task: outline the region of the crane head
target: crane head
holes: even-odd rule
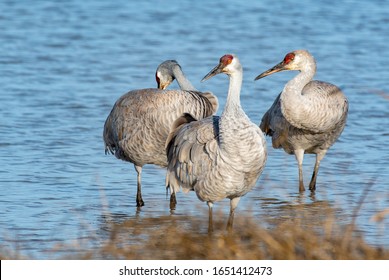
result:
[[[156,80],[158,89],[165,89],[174,81],[175,77],[173,70],[174,67],[180,67],[180,65],[174,60],[166,60],[158,66],[155,75]]]
[[[232,54],[227,54],[223,56],[222,56],[219,61],[219,64],[212,69],[207,75],[206,74],[202,80],[201,79],[202,82],[218,74],[222,73],[226,73],[228,74],[230,70],[229,66],[235,64],[237,64],[238,60],[236,56]]]
[[[303,69],[307,67],[313,67],[313,69],[316,69],[316,65],[315,61],[313,57],[308,51],[304,50],[297,50],[286,54],[286,55],[282,61],[273,67],[265,71],[256,77],[254,80],[257,80],[277,72],[288,70],[297,70],[301,71]]]

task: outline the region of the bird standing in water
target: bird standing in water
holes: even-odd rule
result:
[[[332,84],[320,81],[312,80],[316,72],[316,62],[312,55],[307,50],[299,50],[288,53],[282,61],[270,69],[257,76],[254,80],[257,80],[277,72],[288,70],[295,70],[301,72],[287,83],[284,88],[268,111],[263,116],[260,127],[266,134],[272,137],[272,142],[273,148],[282,148],[289,154],[294,154],[298,162],[299,178],[299,192],[305,191],[303,180],[302,164],[305,153],[316,154],[316,160],[312,177],[309,186],[310,191],[315,191],[316,187],[316,182],[320,164],[326,153],[338,138],[341,134],[345,126],[348,112],[348,102],[346,97],[338,87]]]
[[[185,192],[193,190],[201,201],[207,202],[209,209],[209,231],[212,232],[212,208],[214,203],[225,198],[230,198],[230,213],[227,225],[228,230],[232,228],[235,210],[241,197],[246,194],[253,188],[262,172],[267,158],[265,139],[263,133],[256,124],[252,123],[243,110],[240,104],[240,93],[242,82],[243,72],[241,64],[235,55],[227,54],[220,58],[220,63],[204,77],[203,81],[219,73],[224,73],[229,76],[230,82],[226,104],[221,116],[213,116],[199,120],[189,114],[185,114],[174,123],[170,134],[167,140],[167,146],[168,164],[166,180],[166,184],[174,195],[181,187]]]
[[[119,159],[133,163],[137,173],[137,191],[136,204],[139,208],[144,205],[141,190],[141,179],[142,167],[146,164],[154,164],[163,167],[167,167],[167,158],[165,150],[165,143],[170,131],[173,122],[184,113],[187,112],[199,119],[213,115],[217,111],[218,105],[217,98],[212,93],[196,91],[184,75],[180,67],[176,61],[170,63],[163,62],[158,68],[156,74],[156,78],[159,88],[165,88],[176,78],[178,82],[187,87],[188,90],[180,90],[144,89],[134,90],[125,94],[117,100],[107,118],[104,126],[103,137],[105,145],[105,152],[113,154]],[[171,203],[176,204],[175,196],[171,196]],[[172,71],[164,72],[165,68],[173,67]],[[164,82],[162,87],[161,80],[169,82]]]

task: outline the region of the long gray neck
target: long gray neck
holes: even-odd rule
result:
[[[241,71],[237,71],[229,75],[230,81],[229,85],[228,94],[225,107],[222,114],[222,118],[224,116],[234,115],[238,113],[239,112],[243,112],[241,107],[240,100],[240,93],[242,84],[243,76],[243,72]]]
[[[236,162],[241,160],[243,155],[247,152],[247,147],[241,143],[248,137],[246,133],[250,133],[250,129],[246,129],[250,126],[250,121],[249,119],[243,110],[240,103],[240,94],[243,76],[241,69],[240,71],[233,72],[230,76],[230,83],[225,107],[219,121],[219,145],[220,149],[223,153],[223,160],[232,164],[239,164],[244,165],[244,163]]]
[[[316,64],[314,63],[310,63],[305,66],[303,70],[301,70],[299,74],[289,81],[285,86],[284,91],[288,92],[289,93],[290,92],[296,95],[301,95],[303,87],[312,80],[316,72]]]
[[[315,113],[311,111],[315,106],[311,103],[315,102],[310,97],[302,94],[303,88],[311,81],[316,72],[316,66],[314,62],[309,64],[296,76],[286,84],[281,95],[281,109],[284,116],[291,124],[299,128],[305,128],[305,123],[309,121],[309,116]],[[310,125],[307,123],[308,127]]]
[[[173,69],[173,74],[179,85],[179,87],[183,90],[194,91],[198,91],[185,76],[182,70],[179,66],[175,66]]]

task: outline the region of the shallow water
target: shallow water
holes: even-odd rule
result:
[[[380,223],[373,220],[374,215],[389,207],[389,155],[387,144],[389,133],[389,106],[388,63],[389,51],[387,47],[389,17],[381,1],[334,1],[330,3],[283,1],[238,1],[227,4],[222,1],[172,1],[167,5],[161,1],[133,3],[123,0],[107,2],[87,1],[52,1],[2,1],[0,20],[0,90],[0,242],[3,251],[14,251],[31,258],[61,257],[62,250],[53,250],[57,244],[89,243],[107,234],[107,218],[117,221],[170,215],[164,184],[164,169],[147,165],[143,172],[143,196],[146,206],[138,213],[135,206],[136,175],[132,165],[105,155],[102,134],[104,122],[117,98],[130,89],[155,87],[154,75],[157,64],[167,59],[177,59],[186,74],[199,89],[213,91],[218,97],[222,111],[228,86],[228,77],[220,75],[204,83],[199,82],[224,53],[237,53],[244,67],[244,82],[241,96],[243,108],[256,124],[286,83],[295,73],[282,73],[254,82],[254,77],[280,61],[287,52],[302,48],[310,50],[319,64],[316,79],[328,81],[341,87],[349,98],[350,108],[347,126],[339,140],[329,151],[322,162],[315,196],[298,194],[298,177],[296,160],[281,150],[273,150],[268,138],[269,153],[267,165],[255,189],[241,200],[235,219],[250,216],[266,227],[283,220],[301,215],[303,223],[311,224],[327,215],[323,209],[332,209],[345,223],[349,223],[365,189],[371,187],[358,213],[357,226],[371,245],[389,247],[389,220],[387,216]],[[199,201],[193,193],[185,194],[179,193],[176,215],[203,216],[205,228],[207,224],[207,206]],[[306,155],[304,163],[305,180],[310,178],[314,162],[314,155]],[[227,218],[229,205],[227,200],[215,205],[215,211],[222,211]]]

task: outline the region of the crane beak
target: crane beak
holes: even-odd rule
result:
[[[222,63],[220,63],[215,67],[206,75],[205,74],[204,78],[200,81],[203,82],[208,79],[218,74],[222,73],[222,71],[224,67]]]
[[[158,89],[165,90],[169,85],[169,83],[164,84],[162,83],[158,83]]]
[[[273,67],[264,72],[257,76],[254,80],[257,80],[272,74],[278,72],[282,71],[287,70],[285,67],[285,63],[282,61]]]

